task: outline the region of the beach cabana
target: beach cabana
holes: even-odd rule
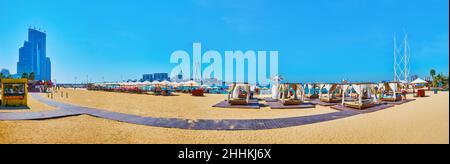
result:
[[[394,102],[403,100],[402,99],[401,94],[401,87],[400,83],[396,82],[385,82],[387,83],[382,83],[378,85],[378,91],[381,92],[381,97],[378,97],[383,101]]]
[[[280,92],[281,96],[280,101],[283,105],[299,105],[303,103],[305,98],[305,95],[303,86],[300,84],[284,84],[280,85]]]
[[[374,88],[374,85],[370,83],[356,83],[358,84],[347,85],[343,85],[343,93],[342,104],[346,107],[348,107],[356,109],[360,109],[360,110],[376,106],[376,98],[371,95],[376,93],[376,92]],[[356,101],[346,102],[345,99],[345,93],[350,89],[351,89],[356,92],[357,96],[357,100]]]
[[[279,95],[276,97],[280,97],[280,98],[276,100],[270,99],[271,100],[266,100],[268,107],[269,105],[271,109],[296,109],[313,108],[316,106],[315,105],[311,103],[305,103],[305,99],[306,97],[305,93],[305,89],[302,84],[291,84],[287,83],[285,84],[280,84],[279,87]]]
[[[228,99],[227,100],[230,105],[248,105],[250,102],[250,85],[248,84],[239,84],[233,83],[231,87],[230,88],[228,95]]]
[[[317,89],[317,84],[309,83],[311,84],[306,84],[306,86],[308,89],[307,88],[308,93],[306,95],[307,98],[314,99],[319,98],[319,94],[315,91],[317,91],[316,87]]]
[[[342,97],[335,94],[335,91],[338,91],[339,85],[337,84],[323,84],[320,90],[321,91],[319,95],[319,97],[320,101],[330,103],[338,103],[342,101]],[[326,94],[323,94],[322,91],[324,89],[326,90]]]

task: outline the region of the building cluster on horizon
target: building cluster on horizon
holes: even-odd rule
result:
[[[34,74],[34,79],[36,80],[51,81],[51,63],[50,58],[46,56],[46,33],[30,28],[28,31],[28,41],[25,41],[23,46],[19,50],[19,60],[17,63],[17,76],[20,76],[25,73],[29,75],[32,73]]]
[[[168,73],[156,73],[152,74],[144,74],[142,79],[140,80],[143,81],[166,81],[164,80],[170,81],[170,79]]]
[[[161,81],[182,82],[192,80],[194,79],[184,79],[183,73],[181,71],[179,74],[173,77],[169,77],[168,73],[161,73],[147,74],[143,74],[142,78],[140,81],[142,82],[147,81],[151,82],[156,81],[162,82]],[[213,78],[208,78],[210,79],[195,80],[193,80],[197,82],[205,85],[209,85],[213,86],[222,85],[223,82],[217,79]],[[131,80],[127,80],[132,82],[134,82]]]

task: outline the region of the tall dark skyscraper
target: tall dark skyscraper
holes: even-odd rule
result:
[[[23,46],[19,50],[19,61],[17,64],[17,73],[19,76],[25,73],[30,74],[33,72],[35,75],[35,80],[39,80],[50,81],[51,79],[51,63],[50,59],[46,55],[46,33],[30,28],[28,31],[28,41],[25,41]]]

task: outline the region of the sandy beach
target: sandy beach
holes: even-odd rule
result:
[[[430,97],[419,98],[415,101],[377,112],[355,116],[337,120],[301,126],[268,130],[240,131],[221,131],[187,130],[153,127],[118,122],[84,115],[57,119],[36,121],[0,121],[0,143],[170,143],[218,143],[222,144],[235,143],[263,144],[278,143],[337,143],[341,144],[348,143],[434,143],[449,144],[449,92],[441,92],[437,95],[427,92]],[[107,110],[146,116],[186,118],[193,119],[223,119],[228,118],[232,119],[253,118],[276,118],[309,115],[314,115],[320,113],[335,112],[331,108],[319,106],[310,110],[271,110],[265,107],[259,110],[225,109],[212,108],[211,105],[225,98],[225,95],[208,95],[204,97],[192,97],[188,95],[183,95],[168,97],[159,97],[144,95],[134,95],[118,93],[96,92],[78,90],[69,92],[69,99],[61,98],[55,98],[55,100],[75,104],[82,106],[95,107]],[[31,110],[46,109],[52,109],[31,99]]]
[[[195,97],[188,94],[176,93],[172,96],[165,97],[161,96],[134,94],[94,91],[66,89],[61,89],[65,96],[67,91],[69,94],[69,98],[63,97],[56,93],[53,100],[88,107],[102,109],[110,111],[130,114],[142,116],[172,118],[195,119],[253,119],[276,118],[293,117],[298,116],[313,115],[336,112],[328,107],[318,106],[312,110],[310,109],[288,110],[271,110],[270,107],[263,107],[260,109],[244,109],[222,108],[216,108],[212,106],[222,101],[227,99],[227,95],[219,94],[206,94],[205,97]],[[47,97],[44,94],[42,96]]]

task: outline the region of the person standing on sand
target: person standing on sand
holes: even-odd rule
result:
[[[406,100],[406,97],[407,91],[404,86],[403,86],[401,90],[402,98],[404,100]]]

